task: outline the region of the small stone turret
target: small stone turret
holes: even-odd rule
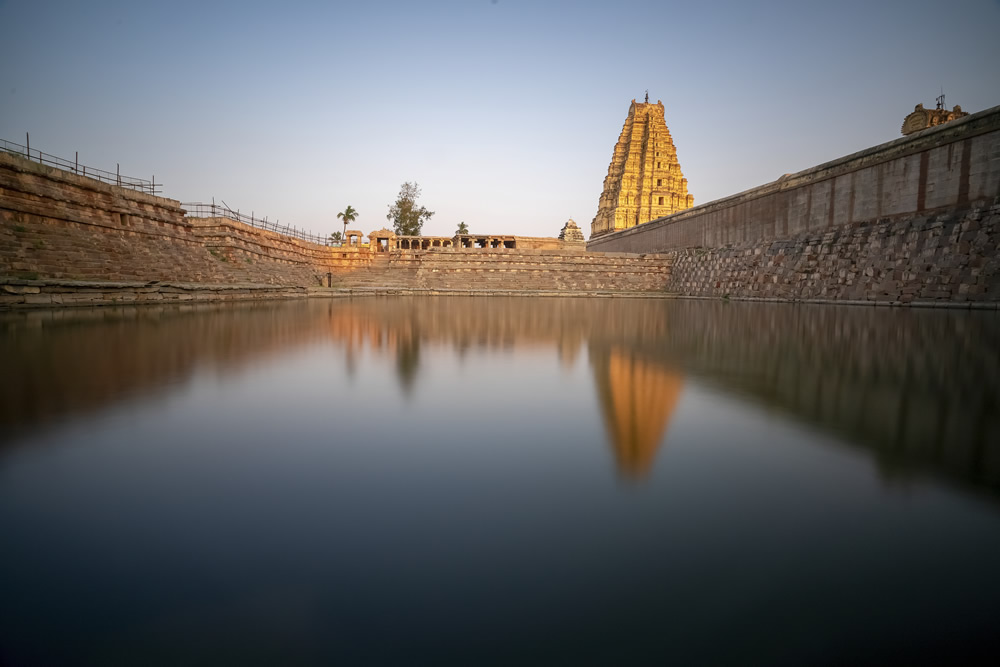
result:
[[[962,110],[957,104],[950,112],[944,105],[944,94],[937,99],[937,105],[935,109],[927,109],[921,104],[917,104],[913,112],[907,115],[904,119],[901,132],[903,136],[961,118],[970,115]]]
[[[583,244],[586,242],[582,232],[578,227],[574,220],[570,218],[563,227],[558,237],[559,240],[568,244]]]

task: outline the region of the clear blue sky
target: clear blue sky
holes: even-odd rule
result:
[[[696,204],[726,196],[801,169],[898,137],[903,118],[919,101],[931,107],[943,85],[949,103],[974,112],[1000,104],[1000,7],[998,0],[823,2],[554,2],[518,0],[431,2],[47,2],[43,0],[0,0],[0,137],[22,143],[27,130],[34,147],[90,165],[162,181],[165,196],[185,201],[224,199],[231,205],[324,234],[341,228],[334,215],[350,203],[361,213],[355,226],[365,232],[387,225],[385,216],[403,181],[417,181],[424,191],[420,202],[436,213],[423,232],[450,235],[463,219],[473,231],[553,236],[571,215],[588,236],[613,148],[632,98],[660,99]]]

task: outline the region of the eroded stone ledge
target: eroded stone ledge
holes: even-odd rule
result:
[[[69,306],[96,306],[130,304],[182,302],[193,302],[302,298],[308,295],[307,288],[270,285],[244,284],[221,285],[154,281],[144,282],[114,282],[59,280],[27,280],[12,278],[0,278],[0,309],[60,307]]]

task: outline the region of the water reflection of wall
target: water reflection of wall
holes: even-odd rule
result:
[[[1000,490],[1000,316],[994,312],[936,310],[680,301],[670,305],[671,323],[668,334],[655,346],[642,345],[637,354],[681,367],[685,372],[843,437],[873,452],[887,477],[905,475],[917,470],[944,473]]]
[[[667,429],[683,383],[697,378],[840,436],[874,453],[887,475],[909,474],[911,470],[933,471],[1000,490],[1000,317],[995,313],[628,299],[452,298],[404,297],[214,307],[183,311],[175,307],[19,313],[0,318],[0,356],[7,381],[0,385],[0,431],[33,424],[66,412],[94,409],[130,394],[153,391],[209,363],[225,372],[309,342],[334,341],[346,351],[349,372],[360,349],[393,357],[402,388],[419,392],[423,344],[451,345],[459,355],[475,347],[554,349],[564,363],[572,363],[581,348],[587,349],[611,446],[623,474],[639,477],[650,466]]]
[[[0,434],[9,434],[19,427],[28,427],[58,416],[97,409],[125,397],[144,394],[181,380],[208,364],[223,372],[239,368],[252,361],[325,335],[321,327],[301,326],[305,304],[264,303],[221,306],[153,306],[17,312],[0,317],[0,350],[4,379],[0,384]]]
[[[658,302],[646,300],[522,299],[499,298],[491,299],[401,297],[397,298],[227,306],[115,308],[89,310],[13,313],[0,320],[0,348],[12,381],[0,386],[0,424],[8,432],[66,414],[92,410],[126,397],[155,391],[209,365],[223,372],[253,363],[260,358],[312,342],[332,340],[344,347],[348,372],[356,372],[358,354],[365,348],[393,358],[401,388],[409,394],[419,381],[422,343],[451,345],[460,355],[475,347],[501,348],[528,347],[555,349],[563,365],[571,365],[587,343],[610,442],[622,473],[637,477],[650,467],[680,387],[680,377],[627,353],[629,343],[661,337],[667,332],[667,313]],[[618,346],[612,354],[606,347],[613,341]]]

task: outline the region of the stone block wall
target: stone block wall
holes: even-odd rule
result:
[[[312,244],[226,219],[188,219],[177,201],[117,187],[6,153],[0,153],[0,278],[127,281],[170,281],[219,284],[317,285],[327,271],[336,272],[367,263],[367,253],[356,248],[342,249]]]
[[[339,247],[319,245],[274,232],[253,227],[241,222],[225,218],[189,218],[187,220],[195,229],[195,233],[207,249],[213,249],[220,255],[236,262],[263,261],[281,265],[304,267],[313,273],[340,272],[366,267],[371,263],[371,254],[366,247]]]
[[[183,212],[177,202],[111,186],[61,170],[44,166],[0,152],[0,275],[27,277],[47,277],[118,280],[126,277],[153,278],[183,262],[192,276],[206,276],[211,273],[212,263],[191,230],[183,221]],[[200,261],[190,261],[200,251]]]
[[[331,272],[337,286],[473,289],[546,290],[662,289],[670,266],[661,259],[603,258],[578,251],[560,251],[564,243],[554,238],[517,237],[524,249],[372,252],[366,247],[332,247],[311,243],[229,219],[187,217],[179,202],[118,187],[0,152],[0,279],[8,280],[0,297],[11,305],[102,303],[108,301],[98,288],[73,285],[81,281],[183,283],[217,286],[233,285],[320,286]],[[134,301],[168,299],[173,292],[149,288],[135,292]],[[132,291],[112,289],[125,303],[134,300]],[[42,287],[17,281],[51,281]],[[228,299],[235,294],[216,290]],[[79,290],[79,300],[68,294]],[[216,292],[202,290],[199,297]],[[32,292],[44,288],[45,295]]]
[[[57,306],[95,306],[203,302],[304,298],[308,296],[310,288],[283,285],[241,284],[216,285],[201,283],[85,281],[51,279],[43,280],[23,280],[0,277],[0,311],[13,308],[45,308]]]
[[[516,236],[518,249],[527,250],[551,250],[574,249],[577,244],[569,243],[553,237],[534,237]]]
[[[690,248],[674,251],[673,273],[666,289],[683,295],[778,299],[811,299],[901,303],[926,302],[1000,302],[1000,256],[997,246],[1000,235],[1000,197],[987,207],[929,215],[907,216],[839,226],[826,231],[806,232],[786,239],[720,248]]]
[[[523,250],[519,248],[490,250],[476,249],[442,249],[422,251],[396,251],[376,260],[371,269],[341,276],[339,285],[345,287],[412,287],[428,289],[463,290],[590,291],[663,291],[670,276],[671,259],[661,255],[642,256],[616,253],[606,254],[567,250]]]

